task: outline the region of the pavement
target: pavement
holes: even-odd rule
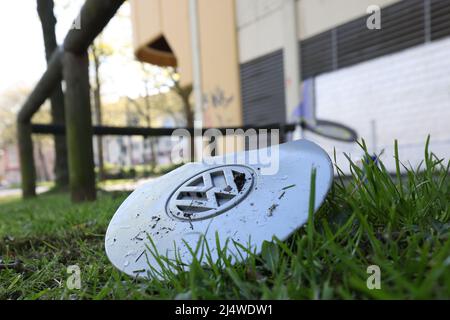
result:
[[[21,196],[21,189],[19,188],[14,188],[10,189],[6,188],[4,189],[0,189],[0,198],[5,197]],[[43,193],[49,190],[49,187],[45,186],[40,186],[36,188],[36,191],[38,194]]]
[[[136,189],[139,186],[145,183],[152,181],[156,179],[156,177],[152,177],[150,178],[146,178],[118,184],[107,185],[102,187],[101,189],[108,191],[132,191]]]
[[[121,183],[108,185],[102,187],[103,190],[110,191],[133,191],[139,186],[153,180],[157,177],[150,177],[152,178],[138,179],[138,180]],[[7,197],[13,197],[17,196],[17,197],[21,196],[21,188],[0,188],[0,198]],[[48,191],[50,187],[44,186],[38,186],[36,190],[38,194],[40,194]]]

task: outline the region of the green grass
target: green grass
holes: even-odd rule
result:
[[[0,203],[0,255],[7,267],[0,271],[0,299],[151,299],[172,298],[207,299],[215,298],[314,299],[391,299],[450,298],[450,184],[448,180],[449,162],[444,162],[428,151],[427,141],[423,164],[417,170],[407,169],[406,174],[399,174],[402,167],[396,150],[397,172],[393,177],[381,163],[378,167],[370,160],[361,169],[350,161],[351,177],[340,176],[336,180],[326,201],[317,214],[309,216],[309,222],[286,241],[265,242],[261,256],[251,254],[245,262],[232,265],[224,247],[217,261],[209,260],[208,247],[204,242],[192,250],[204,250],[204,264],[195,258],[189,272],[182,272],[176,275],[167,269],[161,276],[163,280],[139,281],[122,274],[114,269],[108,261],[103,249],[103,238],[109,219],[127,195],[122,193],[101,193],[98,202],[72,205],[67,194],[50,194],[28,201],[8,198]],[[75,264],[81,267],[82,290],[66,289],[67,266]],[[381,272],[381,290],[369,290],[366,285],[369,265],[379,265]],[[230,241],[227,245],[237,245],[245,252],[245,247]],[[173,264],[173,268],[181,270],[180,266]]]

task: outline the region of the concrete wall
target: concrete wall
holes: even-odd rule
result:
[[[241,99],[238,54],[237,41],[235,27],[235,11],[234,0],[222,0],[218,1],[204,0],[198,0],[200,22],[199,26],[200,30],[200,52],[202,64],[202,80],[204,100],[204,127],[233,126],[237,126],[242,124]]]
[[[278,50],[283,49],[283,56],[285,96],[286,122],[294,121],[292,114],[301,99],[300,65],[298,41],[305,39],[344,23],[367,14],[367,8],[374,4],[382,7],[394,3],[400,0],[273,0],[236,0],[236,11],[239,48],[239,63],[245,63]]]
[[[427,135],[431,133],[431,150],[441,157],[450,158],[450,72],[450,60],[447,55],[450,50],[450,38],[409,49],[405,51],[373,60],[331,73],[322,75],[316,78],[317,117],[343,123],[357,130],[361,137],[365,138],[370,150],[378,153],[384,149],[383,159],[390,170],[395,170],[393,155],[394,138],[399,140],[401,159],[408,159],[414,167],[423,159],[424,146]],[[316,137],[307,133],[307,138],[317,141],[332,155],[334,146],[339,153],[346,152],[351,154],[357,160],[361,155],[360,149],[354,144],[341,143]],[[340,155],[340,164],[347,164],[346,160]],[[371,128],[375,123],[375,133]]]
[[[365,139],[373,152],[385,151],[383,158],[389,169],[394,170],[392,154],[393,139],[398,139],[400,143],[400,156],[415,165],[422,159],[424,144],[427,134],[431,134],[433,151],[444,157],[450,157],[450,133],[448,123],[450,116],[450,62],[447,55],[450,50],[450,38],[412,48],[395,54],[382,57],[317,77],[316,81],[317,97],[317,117],[344,123],[353,128]],[[284,0],[199,0],[203,77],[205,100],[205,126],[238,125],[242,122],[238,64],[247,62],[285,47],[284,31],[286,27],[285,23]],[[305,39],[366,14],[367,6],[374,4],[384,7],[400,0],[298,0],[296,4],[299,19],[298,38]],[[135,47],[151,39],[151,29],[158,31],[158,19],[151,21],[153,16],[146,13],[152,12],[150,2],[159,0],[131,0],[132,4],[146,3],[147,9],[134,11],[135,29]],[[188,23],[186,0],[167,0],[175,6],[179,16],[159,22],[159,27],[170,22],[167,33],[186,32]],[[306,137],[319,142],[332,154],[334,146],[339,153],[348,152],[357,160],[362,153],[356,145],[337,142],[320,138],[308,133]],[[176,49],[178,41],[187,41],[184,37],[178,40],[174,37],[170,41],[175,49],[177,57],[182,57],[182,50]],[[190,66],[190,55],[185,64]],[[340,164],[346,163],[341,155]],[[190,71],[181,75],[186,78]]]
[[[225,125],[236,126],[241,125],[242,119],[238,53],[237,43],[234,0],[222,0],[218,1],[204,0],[198,0],[200,44],[200,52],[202,64],[202,91],[204,95],[204,126],[221,126]],[[192,52],[190,35],[189,0],[131,0],[131,7],[133,24],[134,48],[140,60],[145,61],[150,53],[140,54],[141,50],[145,50],[148,44],[162,35],[166,38],[174,52],[183,85],[192,83]],[[157,59],[151,59],[146,61],[159,64]]]
[[[297,11],[299,19],[298,32],[299,36],[302,40],[320,33],[356,18],[366,15],[367,8],[371,5],[377,5],[382,7],[401,1],[399,0],[297,0]]]
[[[192,58],[191,54],[189,20],[188,0],[130,0],[133,35],[133,46],[137,57],[141,60],[145,61],[145,51],[149,43],[155,40],[162,35],[165,37],[174,53],[179,71],[182,75],[181,82],[186,85],[192,81]]]
[[[236,0],[236,15],[239,44],[239,59],[240,63],[244,63],[256,58],[277,50],[283,47],[283,11],[282,13],[283,0]]]
[[[251,60],[279,49],[283,47],[284,22],[283,7],[286,0],[236,0],[236,12],[239,46],[239,58],[241,63],[247,62]],[[366,15],[367,8],[371,5],[378,5],[382,7],[398,2],[400,0],[298,0],[296,4],[298,21],[298,38],[302,40],[359,17]]]

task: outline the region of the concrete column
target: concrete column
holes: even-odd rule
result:
[[[297,20],[297,0],[284,0],[283,9],[283,42],[284,66],[285,88],[286,110],[286,122],[294,122],[292,115],[294,110],[298,105],[300,101],[301,95],[300,58],[299,49],[298,23]]]
[[[189,0],[189,15],[190,23],[191,39],[193,83],[193,88],[195,104],[194,119],[194,127],[195,129],[194,134],[197,132],[202,132],[203,124],[203,101],[202,78],[201,56],[199,23],[198,6],[198,0]],[[195,160],[201,160],[201,152],[203,148],[203,141],[201,137],[197,137],[194,141],[195,150],[194,151]]]

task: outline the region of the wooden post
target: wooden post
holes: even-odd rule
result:
[[[64,77],[67,87],[65,100],[69,105],[65,105],[69,162],[71,194],[74,201],[95,200],[95,177],[92,144],[92,127],[90,105],[87,49],[94,39],[103,29],[125,0],[86,0],[80,12],[81,29],[70,30],[65,39],[63,46],[64,50],[56,49],[48,63],[48,68],[23,106],[18,115],[18,138],[22,180],[22,191],[24,197],[35,196],[36,175],[34,163],[31,124],[31,118],[38,110],[45,100],[50,97],[61,80],[61,60],[64,59]]]
[[[78,54],[84,54],[84,53],[112,18],[120,7],[126,0],[86,0],[80,11],[79,18],[80,28],[70,30],[65,38],[63,46],[65,50]]]
[[[76,54],[65,51],[63,59],[63,77],[66,83],[65,101],[66,125],[66,134],[68,154],[70,185],[71,197],[74,202],[87,201],[91,201],[96,199],[95,179],[92,138],[93,132],[91,114],[89,74],[89,64],[87,52],[80,54]]]
[[[17,129],[21,173],[22,191],[23,198],[35,197],[36,193],[35,189],[36,185],[36,171],[34,161],[31,122],[31,118],[34,114],[50,95],[55,85],[61,81],[61,62],[62,52],[58,49],[53,54],[49,61],[48,68],[41,78],[33,91],[28,98],[18,114],[17,123]]]
[[[22,194],[23,198],[30,198],[36,196],[36,171],[34,162],[33,147],[31,127],[31,123],[18,122],[17,131],[18,138],[19,152],[21,175]]]

